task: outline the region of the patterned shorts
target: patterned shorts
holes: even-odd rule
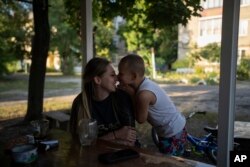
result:
[[[179,156],[183,155],[185,149],[185,145],[187,141],[187,132],[185,126],[184,129],[180,132],[174,136],[169,138],[165,138],[161,137],[159,139],[159,151],[165,154],[177,156]]]

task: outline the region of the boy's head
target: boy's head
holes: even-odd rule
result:
[[[128,55],[122,58],[119,63],[118,70],[119,68],[119,73],[118,78],[122,85],[123,84],[134,84],[134,82],[136,82],[141,79],[144,78],[145,68],[143,59],[139,55],[133,54],[128,54]]]

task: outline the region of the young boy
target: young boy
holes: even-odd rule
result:
[[[135,108],[136,112],[135,115],[137,123],[143,123],[147,121],[154,127],[159,137],[159,150],[164,153],[177,156],[184,154],[184,146],[187,140],[187,133],[185,128],[186,120],[182,115],[177,109],[165,91],[154,82],[144,76],[145,71],[145,67],[143,59],[138,55],[133,54],[129,54],[121,59],[118,67],[119,71],[118,79],[120,83],[119,87],[127,92],[131,95],[134,100]]]

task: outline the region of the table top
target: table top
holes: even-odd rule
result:
[[[235,120],[234,133],[234,137],[237,138],[247,139],[250,140],[250,122],[236,121]]]
[[[159,167],[163,166],[174,167],[211,167],[212,165],[207,164],[178,157],[167,156],[157,152],[153,152],[149,150],[143,148],[139,148],[129,147],[107,141],[101,140],[97,140],[96,144],[92,146],[80,146],[80,144],[74,140],[72,138],[69,132],[58,130],[50,130],[50,138],[59,140],[59,145],[58,149],[39,153],[38,160],[28,166],[65,167],[103,167],[111,166],[110,167],[116,166],[123,167],[130,167],[134,166],[139,167]],[[98,155],[102,153],[123,149],[130,148],[136,150],[140,154],[139,158],[131,159],[113,164],[109,165],[102,164],[98,160]],[[5,157],[5,165],[12,166],[10,159],[6,158]]]

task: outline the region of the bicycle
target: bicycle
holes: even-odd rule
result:
[[[204,130],[208,133],[203,137],[196,137],[188,133],[187,136],[188,144],[189,142],[191,146],[191,150],[190,148],[186,148],[185,153],[185,155],[190,155],[190,152],[194,152],[196,154],[200,155],[204,155],[208,156],[211,161],[215,164],[216,164],[217,160],[217,151],[218,147],[217,142],[217,129],[215,128],[208,127],[204,127]],[[153,141],[158,148],[159,140],[159,139],[155,129],[153,128],[152,127],[151,133]],[[206,112],[201,112],[197,111],[199,112],[194,112],[190,113],[188,117],[186,119],[188,120],[193,116],[196,114],[206,114]]]

